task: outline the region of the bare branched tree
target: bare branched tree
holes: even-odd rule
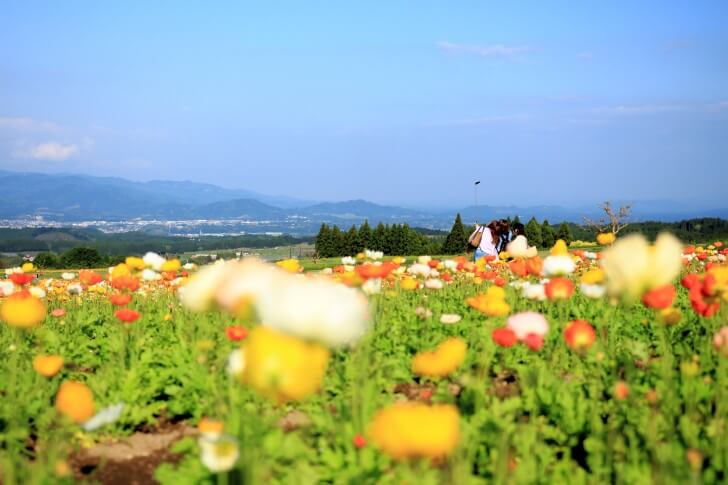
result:
[[[606,216],[596,220],[591,219],[585,216],[584,221],[586,226],[600,233],[606,232],[610,232],[616,235],[620,230],[629,225],[629,218],[631,214],[632,204],[620,205],[619,209],[615,210],[612,206],[610,201],[605,201],[601,207]]]

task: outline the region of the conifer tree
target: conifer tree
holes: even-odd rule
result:
[[[359,229],[358,235],[359,241],[359,247],[363,249],[371,249],[370,247],[372,236],[372,231],[367,219],[365,220]]]
[[[566,222],[562,222],[558,229],[556,237],[565,241],[568,246],[573,239],[570,228]]]
[[[386,240],[386,230],[384,224],[380,222],[372,233],[370,244],[371,247],[369,249],[380,251],[384,251]]]
[[[514,219],[512,221],[511,227],[516,224],[520,224],[522,222],[517,214]]]
[[[533,216],[525,227],[525,234],[529,244],[538,247],[542,246],[542,240],[541,227],[535,218]]]
[[[455,220],[450,232],[447,236],[442,248],[442,254],[460,254],[465,252],[467,244],[467,237],[465,229],[462,222],[459,212],[456,216]]]
[[[331,256],[342,256],[345,251],[345,243],[343,234],[336,224],[334,225],[330,233],[331,241]]]
[[[344,247],[345,255],[354,256],[362,250],[359,246],[359,241],[358,232],[355,226],[353,224],[347,232],[344,237]]]
[[[324,223],[322,223],[318,234],[315,241],[315,250],[319,257],[331,257],[331,245],[330,230],[328,226]]]
[[[555,235],[553,230],[551,226],[548,221],[549,220],[544,220],[541,228],[542,244],[542,248],[550,248],[554,245],[555,241]]]

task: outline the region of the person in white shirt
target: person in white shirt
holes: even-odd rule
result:
[[[486,226],[482,228],[483,232],[479,246],[475,249],[475,261],[486,256],[494,256],[497,261],[498,257],[498,246],[504,229],[499,221],[493,220]]]

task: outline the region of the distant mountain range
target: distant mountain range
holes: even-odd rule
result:
[[[460,212],[465,223],[517,216],[525,222],[533,216],[540,220],[547,219],[552,223],[564,221],[581,222],[584,216],[600,217],[598,206],[568,208],[550,205],[526,207],[506,206],[492,206],[466,207],[459,210],[417,210],[377,204],[363,200],[317,203],[293,198],[270,196],[246,190],[234,190],[203,183],[166,181],[135,182],[119,178],[95,177],[85,175],[25,173],[0,170],[0,219],[20,219],[40,216],[47,220],[62,221],[104,220],[109,221],[142,220],[231,220],[268,222],[284,232],[287,227],[296,227],[296,232],[311,232],[323,222],[345,226],[362,223],[366,218],[371,223],[401,223],[430,228],[449,228],[456,212]],[[633,220],[671,221],[697,217],[728,217],[728,209],[690,209],[681,204],[667,201],[637,202],[633,210]]]

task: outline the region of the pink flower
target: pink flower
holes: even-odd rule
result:
[[[548,322],[542,314],[534,312],[522,312],[510,316],[507,321],[507,327],[512,330],[520,341],[524,341],[530,334],[543,338],[548,331],[549,327]]]

